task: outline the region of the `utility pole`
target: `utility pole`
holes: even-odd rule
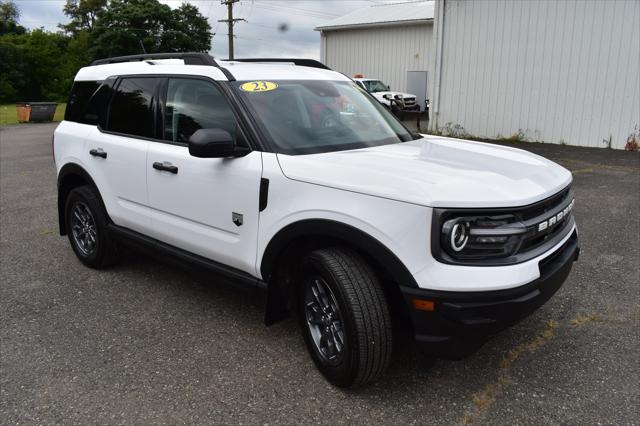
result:
[[[240,18],[233,19],[233,4],[241,0],[221,0],[221,4],[226,5],[228,9],[228,18],[225,20],[218,20],[218,22],[227,22],[228,26],[228,40],[229,60],[234,60],[234,48],[233,41],[234,43],[233,27],[235,22],[247,20]]]

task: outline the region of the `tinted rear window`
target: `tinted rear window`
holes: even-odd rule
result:
[[[65,114],[65,120],[74,122],[85,123],[85,119],[84,117],[86,108],[89,101],[100,85],[100,82],[94,81],[76,81],[73,85],[66,109]]]
[[[116,89],[109,110],[107,128],[108,131],[136,136],[149,137],[154,137],[154,119],[153,110],[154,98],[156,91],[157,78],[126,78],[121,80]]]
[[[115,79],[106,79],[93,95],[89,101],[83,116],[83,123],[95,125],[95,124],[99,124],[103,129],[106,125],[106,121],[107,107],[112,95],[112,89]]]

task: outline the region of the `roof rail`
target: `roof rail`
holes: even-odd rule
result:
[[[332,70],[321,62],[317,60],[311,59],[289,58],[245,58],[243,59],[233,59],[233,61],[245,62],[268,63],[292,63],[298,66],[302,66]]]
[[[206,65],[218,67],[218,65],[212,56],[206,53],[196,52],[177,52],[175,53],[155,53],[132,55],[107,58],[95,60],[91,63],[91,66],[115,63],[142,61],[158,59],[183,59],[186,66],[187,65]]]

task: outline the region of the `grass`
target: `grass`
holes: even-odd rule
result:
[[[0,125],[18,124],[17,116],[17,112],[15,104],[0,104]],[[62,121],[63,119],[66,107],[66,103],[58,103],[54,116],[53,121],[55,122]]]

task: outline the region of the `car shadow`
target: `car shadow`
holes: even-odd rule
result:
[[[123,272],[141,274],[152,271],[154,276],[162,276],[163,280],[152,280],[157,285],[163,285],[164,289],[174,293],[171,297],[193,297],[214,309],[221,304],[228,305],[226,311],[253,311],[252,315],[229,318],[234,322],[245,321],[240,326],[257,330],[274,330],[277,334],[298,340],[301,347],[305,347],[298,324],[297,312],[292,313],[291,317],[268,327],[264,323],[264,312],[267,292],[258,288],[249,288],[242,284],[238,284],[222,276],[191,268],[190,266],[179,262],[167,262],[165,258],[161,258],[125,247],[121,261],[109,269],[110,273],[118,274]],[[422,353],[414,341],[410,331],[394,328],[394,353],[386,376],[419,371],[427,373],[436,363],[449,362],[436,359]],[[166,286],[166,282],[172,282],[170,286]]]
[[[210,312],[210,316],[195,318],[194,323],[206,325],[209,321],[213,330],[233,330],[237,339],[248,339],[258,342],[265,354],[279,353],[293,364],[305,366],[302,371],[314,380],[315,385],[329,391],[341,393],[344,397],[372,404],[379,404],[381,394],[389,400],[384,404],[391,404],[392,400],[406,401],[407,393],[424,394],[428,388],[430,393],[438,394],[443,403],[460,404],[473,407],[474,395],[493,382],[502,372],[500,364],[509,351],[522,342],[532,338],[545,326],[545,315],[535,315],[524,320],[522,324],[496,335],[476,352],[461,360],[450,360],[434,358],[422,352],[414,342],[410,332],[394,333],[394,352],[386,374],[376,382],[353,390],[338,389],[326,382],[314,367],[311,359],[308,355],[295,316],[269,327],[264,326],[265,292],[241,287],[218,275],[204,274],[181,264],[174,265],[142,253],[127,251],[121,263],[108,270],[114,274],[124,274],[142,277],[152,275],[152,279],[140,283],[149,287],[145,290],[164,293],[158,297],[199,306],[193,312],[181,313],[182,307],[165,305],[169,309],[174,309],[178,316]],[[287,381],[294,377],[292,371],[278,370],[279,380]],[[260,368],[267,368],[273,361],[266,355],[258,358],[256,362],[265,362]]]

